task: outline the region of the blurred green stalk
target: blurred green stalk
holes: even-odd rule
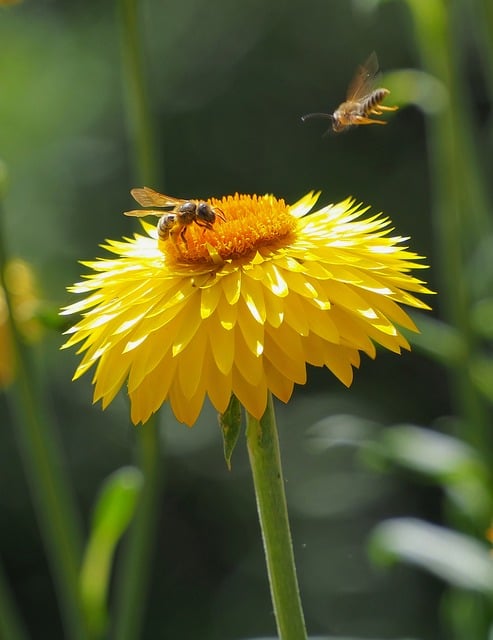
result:
[[[151,419],[142,427],[137,429],[139,467],[144,475],[144,482],[135,517],[130,527],[118,576],[115,614],[113,618],[113,637],[123,640],[136,640],[142,637],[142,630],[149,585],[151,562],[162,476],[159,433],[156,419]],[[138,183],[144,185],[157,185],[159,172],[156,147],[157,138],[150,108],[142,43],[139,28],[138,10],[139,4],[137,0],[116,0],[121,30],[122,58],[123,73],[126,87],[128,129],[134,150],[135,166]]]
[[[440,278],[439,288],[445,320],[460,332],[465,346],[465,352],[462,362],[450,367],[452,392],[462,423],[462,438],[483,450],[489,449],[489,428],[484,402],[472,380],[468,365],[477,349],[477,339],[471,327],[469,312],[471,303],[465,265],[472,252],[482,238],[491,230],[486,197],[482,180],[482,171],[473,142],[472,127],[465,97],[467,93],[458,71],[461,62],[458,58],[457,33],[454,29],[454,19],[457,20],[457,0],[407,0],[413,15],[417,41],[424,69],[443,82],[448,93],[449,103],[443,111],[428,120],[428,134],[434,209],[435,234],[438,247]]]
[[[80,522],[70,481],[63,470],[61,449],[48,412],[41,399],[41,393],[34,380],[32,363],[17,326],[7,285],[5,281],[5,270],[7,258],[3,235],[0,228],[0,284],[4,290],[7,307],[16,370],[14,382],[9,389],[8,398],[15,421],[15,431],[23,463],[55,586],[66,635],[70,640],[83,640],[89,638],[79,595],[78,574],[82,553],[82,538]],[[0,221],[4,219],[0,201]]]
[[[141,638],[145,610],[149,588],[151,561],[153,550],[162,474],[161,469],[162,464],[160,454],[159,432],[156,419],[151,419],[137,431],[139,449],[139,467],[143,474],[144,482],[133,522],[130,526],[127,540],[124,545],[124,554],[121,561],[122,565],[117,577],[116,607],[114,619],[112,637],[122,640],[132,640]]]
[[[493,98],[493,2],[490,0],[471,0],[469,5],[474,21],[474,26],[479,36],[481,62],[486,73],[486,80],[488,84],[490,102]]]
[[[3,640],[28,640],[29,637],[15,605],[2,565],[0,563],[0,637]]]
[[[272,600],[280,640],[306,640],[307,636],[299,591],[290,531],[281,462],[278,436],[272,397],[270,395],[267,409],[260,422],[247,413],[247,444],[267,565]]]
[[[434,202],[434,221],[441,280],[439,287],[445,321],[457,330],[464,347],[462,357],[448,364],[451,393],[459,417],[457,435],[474,446],[486,457],[491,450],[491,432],[486,404],[472,378],[471,367],[480,347],[479,340],[471,325],[470,310],[474,301],[472,297],[473,283],[468,280],[468,264],[474,253],[491,231],[491,224],[485,187],[485,178],[474,141],[469,95],[463,80],[463,71],[461,23],[466,6],[462,0],[407,0],[413,15],[417,41],[424,69],[443,82],[448,95],[448,105],[439,113],[427,119],[431,180]],[[449,604],[444,603],[443,609],[453,637],[463,639],[465,630],[470,640],[487,637],[491,621],[490,607],[475,594],[469,598],[456,590],[449,597]]]
[[[121,35],[122,63],[123,78],[126,92],[127,126],[132,146],[135,165],[136,178],[139,185],[156,185],[163,182],[158,160],[157,147],[157,137],[151,111],[144,54],[139,28],[140,24],[138,13],[139,4],[138,0],[117,0],[117,4]]]

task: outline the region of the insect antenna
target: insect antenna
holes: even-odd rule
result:
[[[301,121],[304,122],[307,120],[315,118],[321,118],[333,120],[333,116],[332,114],[324,113],[311,113],[304,115],[301,117]]]

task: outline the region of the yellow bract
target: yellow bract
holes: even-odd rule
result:
[[[389,220],[379,215],[362,219],[363,210],[350,199],[307,215],[319,195],[311,193],[291,207],[271,196],[231,196],[210,202],[224,213],[225,221],[216,221],[213,231],[191,226],[185,243],[179,249],[170,241],[159,241],[154,227],[144,222],[145,235],[136,234],[131,240],[107,242],[106,248],[118,257],[86,264],[94,272],[70,290],[87,297],[63,310],[64,314],[83,313],[83,317],[70,331],[66,347],[77,344],[84,355],[74,377],[96,365],[94,398],[106,407],[127,381],[133,423],[144,422],[168,399],[178,420],[193,425],[207,396],[219,412],[225,412],[232,392],[256,419],[264,413],[269,391],[287,403],[296,384],[306,383],[306,363],[326,367],[348,387],[352,382],[353,368],[359,366],[361,351],[374,358],[376,343],[396,353],[410,347],[395,325],[417,330],[399,303],[425,309],[429,307],[413,295],[430,292],[421,281],[410,275],[410,270],[423,267],[420,257],[401,246],[405,238],[389,235]]]
[[[19,331],[23,339],[29,342],[33,342],[39,338],[41,331],[41,327],[36,315],[39,302],[34,281],[34,277],[29,265],[22,260],[14,259],[7,263],[5,271],[5,279],[10,295],[13,310]],[[0,387],[4,387],[11,383],[15,375],[15,366],[12,345],[12,338],[9,323],[7,303],[5,299],[5,293],[0,285]]]

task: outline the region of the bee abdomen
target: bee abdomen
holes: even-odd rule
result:
[[[177,217],[174,213],[169,213],[164,215],[158,220],[157,227],[158,235],[161,240],[165,240],[169,237],[170,231],[176,224]]]
[[[380,88],[375,90],[366,98],[363,109],[364,112],[367,113],[369,112],[381,103],[390,92],[384,88]]]

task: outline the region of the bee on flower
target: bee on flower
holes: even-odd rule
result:
[[[187,244],[186,233],[190,225],[195,224],[200,227],[212,230],[217,216],[224,221],[224,216],[220,210],[207,203],[196,200],[184,200],[162,194],[148,187],[131,189],[131,193],[135,200],[144,207],[155,207],[169,209],[166,213],[158,209],[133,210],[124,212],[126,216],[143,217],[150,215],[158,216],[157,232],[160,239],[164,241],[170,238],[178,246],[178,239]]]
[[[409,272],[424,268],[421,257],[401,244],[408,239],[390,233],[390,220],[382,215],[363,216],[367,210],[350,199],[311,212],[320,194],[310,193],[291,206],[271,195],[237,195],[186,202],[205,203],[221,220],[202,225],[191,223],[171,237],[142,219],[143,233],[136,233],[131,239],[107,241],[105,248],[115,256],[85,264],[91,270],[84,280],[69,289],[82,298],[64,309],[62,314],[82,314],[82,318],[69,330],[65,348],[77,345],[83,356],[73,378],[77,378],[94,366],[94,400],[107,407],[125,383],[130,400],[132,422],[144,422],[168,400],[177,419],[193,426],[207,397],[219,413],[224,413],[233,393],[250,415],[260,420],[271,394],[287,403],[296,384],[306,384],[306,364],[328,368],[345,386],[350,386],[362,352],[374,359],[377,344],[397,353],[410,346],[398,327],[418,330],[400,305],[429,309],[416,295],[431,293],[423,282]],[[163,195],[169,208],[173,199]]]

